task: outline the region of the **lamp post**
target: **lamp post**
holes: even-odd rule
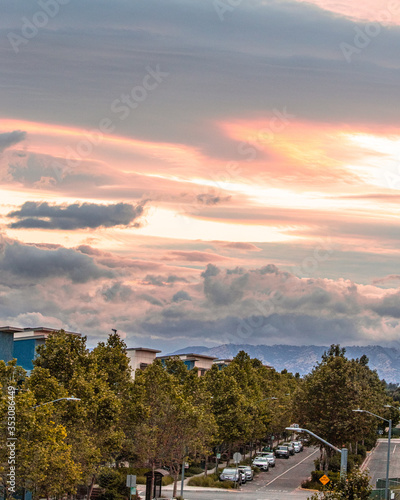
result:
[[[297,427],[287,427],[286,430],[297,432],[305,432],[311,435],[325,444],[341,454],[341,458],[340,477],[341,479],[346,477],[347,471],[347,462],[348,452],[347,448],[340,449],[323,439],[311,431],[310,430]]]
[[[70,401],[78,401],[82,400],[80,398],[70,397],[62,397],[64,398],[59,398],[52,401],[51,401],[44,403],[38,404],[31,407],[35,409],[38,408],[36,407],[42,406],[53,403],[59,401],[63,400]]]
[[[355,409],[354,412],[366,413],[376,417],[376,418],[380,419],[389,423],[388,441],[387,462],[386,474],[385,495],[385,500],[389,500],[389,481],[390,459],[390,447],[391,439],[392,425],[392,421],[390,418],[389,420],[384,418],[369,411],[360,409]]]

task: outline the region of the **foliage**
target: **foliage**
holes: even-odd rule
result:
[[[211,474],[206,477],[204,476],[198,476],[194,477],[189,480],[188,485],[191,486],[209,487],[227,489],[231,489],[235,487],[235,483],[232,481],[220,481],[216,474]]]
[[[363,357],[359,360],[348,360],[345,356],[345,349],[341,349],[339,345],[332,345],[329,351],[323,355],[322,360],[298,387],[295,397],[297,403],[295,409],[296,418],[301,427],[308,429],[338,448],[351,444],[355,445],[355,435],[361,441],[375,434],[376,421],[368,415],[351,411],[360,408],[379,414],[387,400],[384,385],[379,379],[377,373],[367,367],[367,358]],[[332,448],[324,446],[326,458],[326,469],[333,454]],[[317,439],[310,439],[315,444],[322,445]]]
[[[373,487],[369,483],[370,479],[367,473],[356,470],[346,478],[341,479],[333,488],[331,491],[325,491],[321,493],[315,494],[310,497],[310,500],[319,500],[323,499],[332,500],[368,500]]]

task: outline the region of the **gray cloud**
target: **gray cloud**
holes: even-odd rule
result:
[[[109,287],[105,287],[102,292],[102,294],[104,297],[105,301],[110,302],[120,301],[124,302],[129,300],[133,296],[133,291],[131,287],[124,285],[120,282],[116,282]]]
[[[0,268],[3,272],[10,273],[13,275],[32,280],[38,280],[56,277],[66,277],[77,283],[84,283],[90,280],[106,277],[110,278],[113,277],[113,273],[97,265],[92,258],[74,250],[61,247],[56,249],[45,249],[39,248],[33,245],[26,245],[17,242],[10,244],[5,244],[2,254],[0,256]]]
[[[172,300],[173,302],[190,301],[193,299],[191,297],[186,291],[182,290],[180,291],[179,291],[173,295]]]
[[[382,28],[381,34],[372,40],[370,46],[355,55],[357,70],[345,60],[340,48],[342,42],[353,44],[357,23],[304,3],[271,1],[265,2],[241,2],[222,24],[211,2],[193,0],[183,9],[181,0],[172,0],[166,4],[153,0],[131,5],[127,1],[118,0],[113,4],[92,0],[78,6],[70,5],[45,28],[35,40],[22,48],[17,58],[11,49],[5,53],[5,63],[16,85],[4,85],[3,111],[5,115],[41,117],[42,121],[54,121],[54,101],[41,102],[40,111],[32,95],[48,95],[58,88],[57,104],[62,113],[62,121],[86,127],[88,122],[94,126],[113,100],[142,81],[146,66],[158,64],[169,76],[145,104],[134,110],[135,119],[118,122],[119,133],[143,138],[193,144],[221,156],[236,148],[235,141],[224,138],[213,122],[245,114],[253,116],[286,106],[289,112],[305,119],[361,123],[376,119],[397,124],[396,106],[400,81],[395,47],[399,46],[400,34],[398,27]],[[26,15],[23,6],[15,2],[7,2],[9,29],[20,30],[21,16]],[[73,56],[76,46],[84,54],[90,55],[91,63],[88,67],[86,57],[79,59]],[[85,74],[85,79],[65,79],[66,74]],[[63,72],[49,72],[48,67],[56,67],[63,60]],[[29,71],[31,61],[35,63],[36,72]],[[229,94],[224,86],[224,81],[230,81]],[[125,23],[127,18],[135,20],[130,26]],[[105,72],[104,67],[113,67],[113,72]],[[56,38],[58,51],[52,50]],[[131,46],[136,47],[133,59]]]
[[[202,274],[201,272],[201,277],[206,278],[213,276],[217,276],[220,272],[220,269],[216,266],[212,264],[208,264],[205,271]]]
[[[48,204],[47,202],[34,202],[28,201],[23,204],[19,210],[11,212],[7,215],[10,218],[16,218],[20,220],[9,225],[12,229],[28,228],[57,229],[68,230],[105,227],[112,227],[122,225],[126,226],[131,225],[134,220],[140,217],[143,213],[143,203],[134,206],[126,203],[120,203],[112,205],[103,205],[91,203],[87,203],[57,206]]]
[[[139,294],[137,298],[145,301],[148,302],[153,305],[159,306],[163,306],[163,303],[155,297],[148,294]]]
[[[215,205],[222,202],[231,200],[231,196],[222,197],[213,195],[208,193],[203,193],[205,194],[198,194],[196,198],[199,203],[207,205]]]
[[[0,153],[11,146],[23,141],[26,137],[26,132],[18,130],[10,132],[0,133]]]
[[[206,277],[206,272],[202,274],[205,276],[204,283],[204,294],[212,305],[219,306],[225,306],[233,303],[239,300],[243,297],[245,288],[249,278],[248,274],[245,274],[233,279],[226,279],[222,280],[218,277],[207,275]]]

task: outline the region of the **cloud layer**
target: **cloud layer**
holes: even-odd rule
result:
[[[247,341],[251,343],[375,343],[395,340],[399,332],[399,192],[400,186],[398,113],[400,10],[392,3],[370,0],[359,6],[327,0],[248,0],[221,12],[213,1],[183,0],[137,2],[98,0],[66,4],[33,35],[26,36],[25,20],[34,23],[40,5],[6,0],[0,52],[5,70],[0,75],[2,114],[0,122],[0,229],[3,233],[0,260],[0,322],[26,327],[38,322],[88,333],[91,343],[103,338],[113,327],[125,332],[130,345],[149,345],[170,350],[201,340],[207,344]]]
[[[129,204],[124,203],[120,203],[112,205],[101,205],[90,203],[77,203],[66,206],[60,206],[50,205],[46,202],[25,202],[18,210],[10,212],[7,217],[19,219],[8,226],[14,229],[28,228],[53,229],[69,230],[105,227],[128,226],[132,224],[134,220],[140,217],[143,213],[143,204],[140,204],[135,207]]]

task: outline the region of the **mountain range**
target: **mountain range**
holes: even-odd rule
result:
[[[231,359],[241,350],[245,351],[253,358],[257,358],[265,364],[272,366],[278,371],[285,369],[293,373],[297,372],[302,376],[311,372],[313,368],[321,359],[322,354],[329,349],[329,346],[324,346],[264,345],[233,344],[226,344],[209,348],[202,346],[190,346],[176,351],[172,354],[182,354],[189,353],[202,354],[216,357],[220,359]],[[369,361],[368,365],[371,369],[376,370],[380,378],[392,383],[400,383],[400,350],[392,347],[384,347],[376,345],[369,345],[367,346],[343,346],[346,350],[346,357],[350,359],[360,358],[364,354],[368,357]]]

